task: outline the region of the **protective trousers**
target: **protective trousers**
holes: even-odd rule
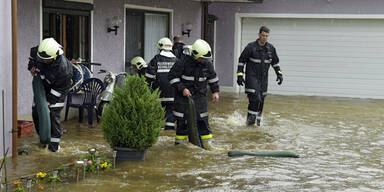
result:
[[[166,120],[165,127],[164,129],[167,130],[175,130],[175,118],[173,114],[174,107],[174,103],[172,102],[164,102],[163,100],[162,105],[165,110],[165,116]]]
[[[258,93],[260,94],[248,94],[249,103],[248,107],[247,124],[248,125],[254,125],[257,119],[257,125],[260,126],[262,115],[263,108],[264,104],[264,99],[265,101],[266,94]]]
[[[200,97],[196,98],[193,98],[195,103],[196,110],[197,116],[197,125],[198,129],[201,139],[211,139],[212,137],[211,131],[208,120],[208,106],[206,97]],[[175,142],[176,144],[185,142],[187,140],[189,132],[188,125],[189,116],[188,103],[180,103],[175,106],[174,116],[175,116],[177,124],[176,133],[176,140]]]
[[[62,129],[60,123],[61,109],[62,111],[63,107],[56,107],[54,108],[49,108],[50,110],[51,130],[51,141],[48,146],[48,149],[51,151],[55,152],[58,150],[60,139],[62,135]],[[38,112],[36,108],[37,107],[32,107],[32,115],[35,126],[36,131],[39,135],[39,123]]]

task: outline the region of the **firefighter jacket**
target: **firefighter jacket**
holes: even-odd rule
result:
[[[141,69],[137,70],[137,74],[141,77],[146,75],[145,74],[147,67],[142,67]]]
[[[188,103],[188,99],[183,96],[183,91],[186,87],[191,93],[194,99],[201,97],[206,97],[207,88],[207,84],[209,85],[212,93],[219,92],[219,86],[218,82],[219,80],[213,67],[212,63],[207,61],[203,63],[198,62],[191,56],[186,55],[173,66],[169,73],[168,78],[171,84],[175,87],[176,91],[175,98],[175,103]]]
[[[172,51],[176,57],[180,59],[183,53],[183,47],[185,44],[180,42],[176,42],[176,44],[175,42],[172,48]]]
[[[161,92],[160,95],[160,100],[163,102],[173,102],[174,100],[174,89],[171,85],[168,80],[168,74],[170,70],[177,60],[177,59],[172,52],[168,51],[161,51],[160,54],[156,55],[150,62],[146,70],[145,75],[147,81],[153,90],[157,88],[159,88]]]
[[[275,69],[276,74],[280,73],[279,59],[277,55],[276,51],[273,45],[267,42],[264,46],[260,46],[257,39],[256,41],[249,43],[245,48],[241,54],[239,58],[238,68],[237,73],[238,76],[242,76],[244,73],[244,66],[246,66],[245,75],[245,92],[248,94],[255,94],[260,95],[258,94],[266,95],[268,86],[268,71],[271,65]]]
[[[28,66],[29,71],[34,65],[39,73],[43,82],[45,88],[47,101],[50,103],[50,108],[59,107],[64,107],[64,102],[67,95],[72,84],[72,80],[73,70],[72,65],[65,56],[61,55],[57,56],[53,62],[49,64],[43,63],[37,55],[37,47],[32,47],[30,54],[30,60]]]

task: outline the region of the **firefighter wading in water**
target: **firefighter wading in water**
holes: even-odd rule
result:
[[[28,66],[28,70],[34,75],[39,72],[45,88],[46,96],[50,111],[51,131],[51,140],[47,148],[52,152],[58,151],[60,139],[62,135],[62,129],[60,123],[60,114],[65,104],[65,99],[68,93],[72,83],[73,70],[72,65],[64,55],[60,45],[52,38],[46,38],[36,47],[31,48],[30,59]],[[37,133],[39,133],[38,112],[34,105],[32,108],[32,115]]]
[[[160,53],[154,56],[154,57],[150,62],[146,70],[145,75],[148,83],[153,90],[159,88],[161,92],[160,95],[160,99],[163,107],[165,108],[166,116],[165,130],[170,130],[175,129],[175,119],[172,113],[173,112],[174,94],[174,89],[171,85],[168,80],[168,74],[171,68],[177,60],[176,56],[171,52],[173,44],[169,38],[164,37],[159,40],[157,46],[160,51]]]
[[[279,59],[277,55],[276,51],[273,45],[267,42],[269,35],[269,30],[267,27],[263,26],[259,30],[259,38],[255,41],[248,44],[243,51],[240,56],[238,65],[237,76],[237,82],[239,86],[244,85],[244,67],[246,64],[245,85],[245,92],[248,96],[249,101],[247,119],[247,125],[254,125],[256,120],[259,127],[261,122],[264,100],[267,95],[268,79],[268,71],[271,65],[276,73],[278,85],[282,85],[283,77],[279,64]]]
[[[211,62],[210,61],[212,57],[211,49],[208,43],[203,40],[199,39],[193,43],[191,50],[192,54],[191,56],[187,55],[181,58],[172,68],[168,76],[170,83],[176,88],[175,101],[175,108],[174,113],[177,123],[176,136],[175,145],[186,142],[188,137],[187,113],[188,109],[188,98],[192,97],[195,103],[197,116],[197,126],[204,146],[207,150],[214,148],[211,144],[212,136],[208,121],[208,110],[206,94],[207,90],[207,84],[210,86],[213,102],[217,102],[219,99],[219,89],[218,78]]]

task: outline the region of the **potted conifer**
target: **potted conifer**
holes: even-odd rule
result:
[[[164,117],[165,113],[159,100],[159,91],[157,90],[151,92],[150,88],[148,87],[144,78],[145,77],[133,76],[128,76],[122,89],[116,87],[113,94],[113,99],[106,108],[102,115],[102,127],[105,139],[117,153],[116,158],[118,160],[144,160],[146,149],[150,147],[157,142],[161,128],[165,122]]]

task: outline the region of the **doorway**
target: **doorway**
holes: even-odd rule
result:
[[[63,46],[64,55],[70,60],[72,59],[79,60],[83,62],[90,62],[91,54],[90,43],[91,45],[91,22],[90,11],[82,11],[72,10],[60,8],[43,7],[43,39],[45,38],[52,37],[59,43]],[[70,7],[70,4],[65,5]]]
[[[217,17],[214,15],[208,15],[208,19],[207,26],[204,26],[208,29],[206,29],[207,33],[206,36],[206,40],[211,47],[213,56],[213,64],[215,68],[216,66],[216,49],[215,45],[216,35],[216,23]]]
[[[158,40],[163,37],[170,37],[170,13],[166,12],[152,11],[137,9],[126,9],[126,38],[125,67],[125,71],[130,74],[135,74],[135,70],[131,68],[130,61],[133,57],[138,56],[143,57],[148,64],[152,58],[158,53],[157,44]]]

